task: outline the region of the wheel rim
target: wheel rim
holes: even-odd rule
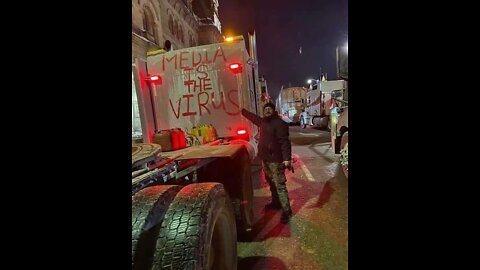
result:
[[[234,258],[228,258],[232,256],[236,256],[236,254],[232,254],[232,247],[229,245],[234,242],[236,243],[235,239],[232,239],[232,232],[229,228],[228,220],[225,208],[219,215],[215,224],[210,245],[210,249],[208,252],[207,269],[212,270],[229,270],[231,266],[229,262]]]

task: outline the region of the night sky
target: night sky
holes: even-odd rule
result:
[[[281,87],[298,86],[307,86],[306,82],[307,78],[319,78],[320,72],[327,73],[329,80],[336,79],[336,47],[345,45],[348,40],[348,0],[248,0],[219,0],[219,14],[222,25],[222,31],[224,35],[243,34],[246,39],[248,31],[255,30],[257,37],[257,51],[259,63],[259,74],[264,75],[267,81],[269,94],[275,99]],[[302,47],[302,53],[298,52]]]

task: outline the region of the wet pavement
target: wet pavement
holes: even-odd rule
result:
[[[238,270],[245,270],[276,269],[280,270],[289,269],[318,269],[325,270],[348,269],[348,182],[343,174],[338,161],[339,155],[334,155],[330,147],[330,132],[310,128],[304,129],[294,125],[290,130],[295,173],[286,172],[290,201],[294,215],[289,223],[285,225],[280,223],[280,211],[264,209],[264,205],[270,202],[270,191],[259,165],[252,168],[254,173],[255,217],[256,222],[251,233],[250,239],[238,243]]]

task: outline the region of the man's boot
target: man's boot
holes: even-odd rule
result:
[[[283,211],[281,217],[281,223],[283,224],[287,224],[290,220],[291,216],[292,218],[292,214],[291,210],[287,211]]]

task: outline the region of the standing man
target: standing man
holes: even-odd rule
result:
[[[260,117],[242,108],[242,115],[255,124],[260,127],[260,138],[258,148],[258,157],[262,160],[264,173],[267,181],[269,185],[272,196],[272,202],[266,205],[265,208],[276,209],[282,209],[281,223],[285,224],[288,223],[292,215],[286,184],[286,178],[284,172],[286,168],[291,168],[291,144],[289,138],[289,129],[288,124],[283,121],[275,110],[275,105],[269,102],[264,105],[263,112],[264,118]]]
[[[301,124],[303,127],[301,128],[305,129],[307,125],[307,111],[306,113],[304,109],[302,109],[302,113],[300,114],[301,120]]]

